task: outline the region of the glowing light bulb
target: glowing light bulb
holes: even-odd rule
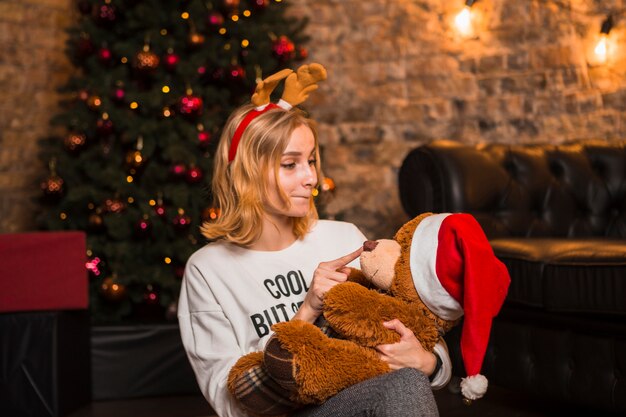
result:
[[[456,28],[462,36],[467,37],[471,37],[474,33],[472,23],[472,18],[471,9],[469,6],[465,6],[457,15],[454,20]]]
[[[594,49],[594,52],[598,60],[598,61],[603,63],[607,61],[608,55],[608,47],[607,36],[603,34]]]

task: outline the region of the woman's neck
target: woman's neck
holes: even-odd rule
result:
[[[284,249],[292,245],[296,239],[296,237],[293,232],[292,220],[287,217],[282,217],[278,218],[266,216],[264,217],[262,226],[263,230],[259,239],[250,246],[251,249],[263,251],[276,251]]]

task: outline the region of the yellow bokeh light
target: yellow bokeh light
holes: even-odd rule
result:
[[[170,117],[171,115],[171,111],[168,107],[164,108],[163,112],[163,116],[166,117]]]
[[[250,10],[245,10],[244,9],[243,14],[246,17],[250,17],[251,15],[251,14]]]
[[[219,34],[223,35],[226,34],[227,30],[226,29],[222,27],[222,28],[219,29]]]
[[[122,63],[125,64],[129,61],[128,60],[127,57],[122,57],[121,60]]]
[[[242,39],[241,46],[245,48],[249,46],[249,41],[246,39],[244,39],[243,41]]]
[[[138,103],[133,101],[133,102],[130,103],[130,108],[133,109],[137,109],[139,107]]]
[[[189,14],[188,12],[184,12],[181,14],[181,18],[186,20],[187,19],[189,18]]]
[[[172,261],[170,257],[166,257],[165,256],[164,261],[166,264],[171,264]]]
[[[239,20],[239,16],[237,15],[232,15],[231,18],[234,22],[237,22]]]
[[[134,179],[133,177],[129,175],[126,179],[128,183],[132,183]]]
[[[231,45],[229,44],[225,44],[224,46],[224,50],[228,50],[227,51],[231,49]]]
[[[63,212],[62,213],[61,212],[59,216],[62,220],[66,220],[67,218],[67,214]]]
[[[162,88],[162,92],[165,93],[169,93],[170,91],[170,87],[166,85],[165,84]]]
[[[128,200],[128,203],[132,204],[134,202],[134,198],[132,197],[128,197],[127,202]]]
[[[167,33],[167,29],[163,28],[165,29],[161,29],[160,34],[163,36],[167,35],[168,31]]]
[[[312,190],[312,194],[315,198],[319,193],[319,190],[315,188]]]
[[[152,200],[149,200],[149,204],[150,206],[154,206],[156,205],[156,201],[154,199],[150,199]]]

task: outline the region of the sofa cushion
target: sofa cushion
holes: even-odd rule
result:
[[[507,300],[514,303],[542,308],[556,312],[597,313],[626,314],[626,240],[591,238],[562,239],[558,238],[499,238],[490,241],[496,255],[505,263],[511,276],[511,283]]]

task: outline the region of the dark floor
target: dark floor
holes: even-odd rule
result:
[[[598,411],[564,406],[526,397],[517,393],[497,387],[491,386],[486,396],[468,406],[463,403],[460,396],[452,393],[448,388],[435,392],[435,396],[441,417],[556,417],[601,416],[606,415]],[[183,396],[181,397],[159,397],[117,401],[109,401],[95,402],[66,417],[215,417],[215,415],[201,396]]]
[[[553,404],[523,395],[491,385],[487,394],[483,399],[479,400],[468,406],[463,403],[460,395],[452,393],[448,388],[434,392],[441,417],[558,417],[607,416],[599,411]],[[66,417],[211,417],[215,416],[203,398],[199,396],[182,396],[178,397],[161,397],[127,400],[95,402]]]

